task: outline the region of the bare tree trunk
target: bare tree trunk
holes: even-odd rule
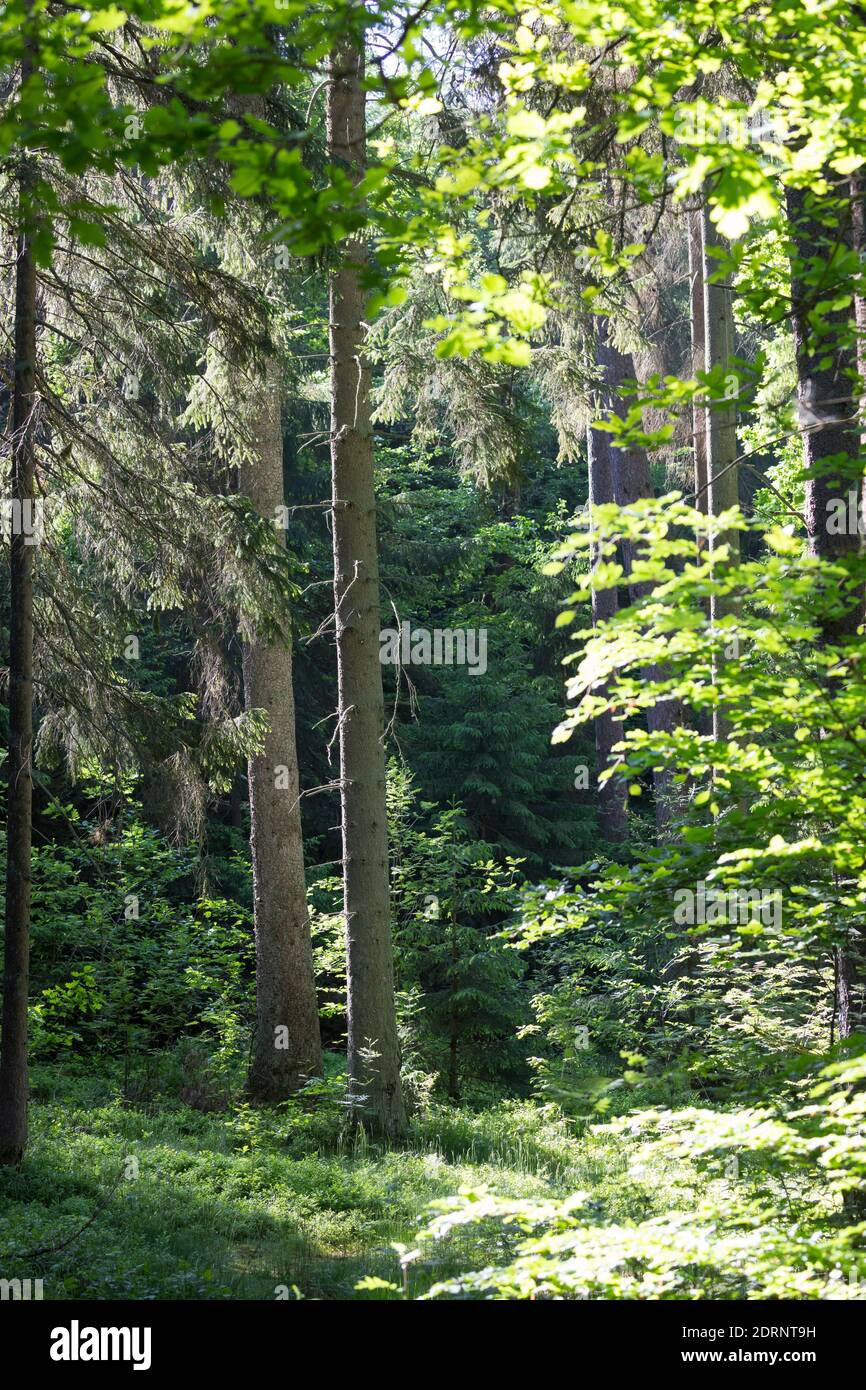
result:
[[[857,366],[856,340],[848,306],[822,314],[822,329],[819,336],[808,320],[815,303],[841,287],[828,270],[819,284],[809,283],[802,270],[815,256],[829,257],[837,242],[851,247],[854,233],[850,204],[843,212],[839,207],[824,210],[823,216],[832,219],[828,226],[821,216],[822,210],[805,189],[787,189],[787,210],[797,260],[792,268],[792,318],[797,370],[797,391],[807,473],[805,488],[805,519],[810,552],[817,557],[838,562],[859,551],[859,537],[854,526],[830,524],[834,514],[848,516],[848,502],[860,479],[858,405],[856,398]],[[823,619],[825,639],[835,642],[854,633],[862,617],[862,595],[853,598],[838,616]],[[839,459],[839,467],[828,471],[821,461],[830,458]]]
[[[704,337],[706,369],[710,371],[720,367],[732,378],[731,360],[734,349],[733,301],[731,287],[718,279],[719,261],[710,252],[724,246],[706,204],[702,212],[702,260],[704,295]],[[705,433],[708,494],[707,511],[713,517],[738,504],[739,490],[737,458],[737,409],[736,392],[726,380],[724,404],[705,410]],[[739,556],[739,536],[737,531],[718,531],[710,539],[710,555],[724,545],[729,547],[731,561],[735,563]],[[715,628],[733,606],[729,599],[713,594],[710,601],[711,624]],[[713,735],[721,743],[729,737],[729,724],[722,711],[715,708],[713,715]],[[717,663],[726,658],[716,657]]]
[[[697,209],[687,213],[690,296],[690,313],[692,364],[692,373],[706,370],[706,361],[702,213]],[[709,504],[708,489],[706,422],[706,410],[695,404],[692,411],[693,433],[694,483],[697,510],[707,513]]]
[[[233,829],[241,830],[243,825],[243,778],[238,772],[233,779],[229,796],[229,823]]]
[[[347,242],[342,265],[330,275],[330,351],[331,355],[333,532],[344,882],[348,986],[348,1078],[353,1116],[381,1138],[396,1141],[406,1132],[406,1115],[402,1092],[394,990],[390,906],[383,693],[379,651],[380,609],[369,369],[364,357],[364,297],[361,276],[367,253],[359,238]],[[332,55],[328,102],[328,144],[331,161],[346,168],[355,182],[362,179],[366,163],[362,51],[345,44]]]
[[[615,501],[613,469],[609,433],[591,428],[587,432],[587,443],[590,525],[594,527],[594,512],[596,507]],[[603,838],[607,843],[618,844],[627,839],[627,804],[622,779],[614,775],[599,787],[599,827]],[[613,761],[613,747],[621,738],[621,724],[607,711],[594,718],[597,770],[600,775]],[[602,589],[592,584],[592,617],[594,626],[613,617],[619,609],[617,588]],[[592,545],[589,561],[593,570],[602,562],[600,547]],[[597,342],[597,365],[604,369],[599,326]],[[596,410],[600,415],[607,405],[603,389],[599,394]]]
[[[30,528],[35,491],[35,418],[38,402],[35,378],[36,356],[36,271],[32,245],[32,194],[36,173],[28,160],[20,170],[14,339],[15,358],[12,409],[12,522],[10,570],[10,606],[8,800],[3,1012],[0,1051],[0,1163],[13,1166],[21,1162],[27,1141],[28,1065],[27,1050],[31,877],[33,695],[33,551]],[[22,64],[22,84],[34,70],[27,57]]]
[[[808,318],[817,301],[831,298],[841,287],[831,270],[829,259],[835,247],[856,245],[857,208],[840,209],[836,183],[836,204],[821,206],[806,189],[787,189],[787,211],[795,254],[792,266],[792,320],[797,370],[797,391],[806,469],[804,513],[810,554],[837,563],[859,552],[860,539],[855,526],[831,524],[831,517],[850,517],[850,497],[859,490],[860,426],[857,398],[858,347],[848,306],[822,314],[819,334]],[[852,1031],[851,998],[857,975],[850,954],[840,945],[835,951],[839,1039],[845,1039]],[[863,615],[863,592],[855,594],[838,613],[824,615],[821,625],[825,642],[838,643],[854,635]],[[819,283],[803,272],[815,257],[824,258],[825,267]],[[823,459],[838,460],[838,468],[822,466]],[[825,170],[832,188],[835,176]]]
[[[706,371],[705,290],[703,254],[703,212],[698,206],[687,213],[690,292],[691,370],[694,375]],[[708,465],[707,456],[707,409],[696,402],[692,408],[692,431],[695,508],[706,515],[709,511]],[[711,737],[713,733],[713,720],[710,711],[702,710],[696,713],[697,726],[702,735]],[[706,538],[700,535],[696,539],[697,558],[701,562],[705,557]],[[710,615],[710,602],[706,599],[703,606],[708,620]]]
[[[459,1022],[455,1013],[450,1020],[449,1047],[448,1098],[455,1102],[459,1102],[460,1098],[459,1071]]]
[[[860,455],[866,457],[866,295],[862,291],[855,293],[854,302],[856,335],[855,352],[857,367],[857,386],[858,398],[855,406],[858,418]],[[850,185],[853,247],[858,257],[861,274],[866,274],[866,179],[861,172],[854,175]],[[851,996],[857,983],[850,954],[839,948],[838,972],[845,977],[840,982],[840,1028],[842,1017],[842,995],[844,990],[848,1026],[851,1027]],[[866,531],[866,481],[860,481],[860,547],[862,552]],[[856,1020],[856,1031],[861,1032],[866,1024],[866,1016],[863,1011],[863,988],[859,990],[861,1010]]]
[[[834,951],[834,956],[836,991],[836,1002],[839,1040],[850,1037],[852,1031],[851,1008],[851,999],[854,983],[852,966],[850,956],[842,946],[837,946]]]
[[[630,446],[621,448],[611,444],[609,448],[614,498],[618,506],[629,507],[642,498],[654,496],[647,450]],[[608,321],[600,315],[597,319],[597,361],[603,372],[603,391],[608,409],[625,418],[629,403],[619,394],[624,382],[635,378],[634,360],[630,353],[623,353],[611,343]],[[675,810],[673,774],[659,767],[653,771],[654,795],[657,829],[661,835],[667,830]],[[682,720],[682,710],[678,701],[668,701],[651,706],[646,712],[648,731],[670,733]],[[634,543],[625,541],[622,548],[624,568],[629,578],[629,599],[633,604],[647,595],[652,588],[648,583],[634,582],[631,578],[637,555]],[[648,681],[661,680],[663,669],[655,664],[645,669]]]
[[[243,647],[243,672],[246,709],[266,711],[269,725],[262,753],[251,758],[248,765],[256,954],[256,1027],[248,1079],[249,1092],[258,1100],[274,1101],[286,1098],[312,1076],[322,1075],[322,1059],[318,1013],[306,897],[292,672],[291,634],[286,630],[283,641],[253,637]],[[241,489],[261,517],[273,524],[284,502],[281,375],[276,360],[268,359],[252,395],[248,395],[241,410],[251,455],[241,465]]]
[[[866,452],[866,294],[861,290],[855,293],[854,302],[856,338],[855,350],[858,380],[858,408],[861,452]],[[852,243],[858,257],[861,274],[866,274],[866,177],[860,172],[852,177],[850,185],[852,220]],[[860,515],[861,545],[866,528],[866,480],[861,485]]]

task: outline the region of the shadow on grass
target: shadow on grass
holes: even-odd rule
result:
[[[476,1153],[466,1117],[445,1143],[435,1124],[417,1129],[415,1147],[395,1152],[309,1153],[299,1157],[272,1143],[239,1153],[225,1117],[178,1111],[155,1115],[119,1105],[72,1109],[57,1102],[34,1106],[31,1145],[21,1171],[0,1171],[0,1272],[4,1278],[43,1278],[47,1299],[237,1299],[390,1297],[388,1291],[359,1294],[354,1287],[365,1274],[400,1285],[404,1281],[394,1243],[411,1246],[428,1203],[466,1186],[493,1182],[507,1195],[543,1195],[550,1190],[540,1161],[536,1173],[497,1166],[504,1157],[501,1126],[477,1136]],[[493,1256],[482,1232],[474,1231],[468,1244],[449,1246],[447,1260],[438,1246],[408,1267],[407,1292],[416,1296],[433,1282]],[[520,1158],[520,1140],[512,1144],[511,1160]],[[446,1149],[466,1160],[462,1164],[445,1158]],[[495,1255],[503,1255],[499,1230]],[[115,1183],[114,1197],[99,1210]]]

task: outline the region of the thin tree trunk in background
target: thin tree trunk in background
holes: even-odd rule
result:
[[[860,447],[857,393],[857,350],[849,306],[822,315],[823,336],[817,341],[808,316],[815,302],[848,285],[847,279],[842,286],[827,273],[819,286],[807,284],[802,275],[801,266],[839,242],[850,247],[855,236],[850,201],[844,211],[834,207],[831,226],[825,225],[804,189],[787,189],[788,218],[797,262],[792,268],[792,319],[797,371],[797,388],[806,470],[804,515],[811,554],[836,563],[859,551],[859,537],[854,526],[829,524],[838,510],[847,517],[851,492],[858,487]],[[862,618],[862,595],[857,595],[837,617],[826,617],[822,624],[827,641],[837,641],[853,634]],[[822,470],[822,460],[832,457],[840,460],[839,470]],[[827,350],[828,336],[834,351]]]
[[[12,523],[10,569],[9,730],[7,767],[8,793],[3,1012],[0,1048],[0,1164],[17,1165],[22,1159],[27,1140],[28,1063],[27,1050],[31,883],[33,698],[33,545],[28,542],[35,493],[36,333],[36,269],[32,246],[32,217],[31,194],[36,179],[32,163],[26,161],[20,171],[14,335],[15,358],[12,406]],[[22,62],[22,84],[34,70],[31,59]]]
[[[452,1009],[449,1025],[449,1050],[448,1095],[450,1100],[456,1102],[460,1101],[459,1068],[459,1048],[460,1026],[456,1005],[452,999]],[[458,992],[457,969],[459,962],[459,951],[457,929],[457,923],[455,919],[456,908],[452,907],[450,927],[451,939],[451,961],[454,974],[454,983],[452,987],[452,996]]]
[[[256,955],[256,1027],[248,1079],[249,1092],[259,1101],[283,1100],[311,1077],[322,1074],[322,1057],[305,882],[293,687],[291,637],[287,630],[283,641],[253,636],[242,649],[245,707],[267,712],[269,727],[262,753],[250,758],[248,766]],[[253,450],[241,467],[241,489],[261,517],[273,524],[284,501],[281,379],[277,361],[270,359],[243,406],[245,432]]]
[[[459,1023],[456,1018],[452,1017],[450,1027],[449,1050],[449,1065],[448,1098],[455,1103],[460,1101],[459,1076]]]
[[[244,794],[243,781],[240,774],[236,774],[233,779],[229,796],[229,822],[232,828],[241,831],[243,824],[243,810]]]
[[[854,296],[856,338],[855,353],[857,368],[857,404],[861,464],[866,455],[866,293],[861,286]],[[852,177],[850,188],[853,248],[857,253],[861,274],[866,274],[866,179],[861,172]],[[839,975],[839,1016],[841,1029],[843,994],[847,1012],[847,1026],[851,1027],[851,996],[855,983],[850,956],[841,948],[837,948],[837,968]],[[860,550],[864,545],[863,537],[866,532],[866,482],[860,481]],[[862,1010],[862,994],[861,990],[861,1014],[858,1020],[858,1032],[866,1023]]]
[[[734,348],[733,298],[730,286],[713,279],[719,273],[720,261],[711,254],[713,249],[723,247],[724,243],[709,215],[709,208],[705,205],[701,214],[704,303],[704,342],[706,371],[721,368],[732,376],[730,366]],[[704,411],[705,430],[708,513],[715,517],[738,503],[739,489],[737,458],[737,403],[729,385],[725,384],[725,404]],[[729,548],[731,562],[736,563],[739,557],[739,535],[737,531],[715,532],[710,542],[711,553],[726,544]],[[710,601],[710,620],[714,628],[734,606],[730,599],[713,594]],[[722,711],[715,709],[713,713],[713,735],[720,742],[727,741],[730,726]],[[717,655],[716,663],[726,658]]]
[[[702,216],[701,210],[691,210],[687,215],[690,294],[691,362],[692,374],[706,370],[706,360]],[[692,410],[695,507],[706,514],[709,504],[708,489],[706,422],[706,410],[696,403]]]
[[[379,657],[380,608],[369,368],[364,357],[365,296],[360,277],[367,251],[358,239],[346,243],[343,264],[331,274],[330,301],[332,512],[338,682],[344,889],[347,951],[348,1078],[353,1117],[385,1140],[398,1140],[406,1131],[395,1004],[391,929],[382,672]],[[363,52],[346,44],[332,54],[327,121],[329,158],[359,182],[366,166]]]
[[[816,300],[829,298],[841,287],[828,271],[818,285],[808,284],[801,270],[811,259],[829,253],[832,247],[857,245],[857,212],[850,197],[846,208],[826,209],[827,225],[806,189],[787,189],[787,210],[795,256],[791,281],[793,331],[797,372],[797,389],[806,471],[804,516],[811,555],[837,563],[859,552],[860,538],[852,525],[830,525],[831,514],[849,517],[851,494],[860,490],[860,423],[857,393],[858,371],[858,345],[848,306],[822,315],[822,333],[818,341],[808,318]],[[841,1041],[852,1032],[851,997],[858,973],[848,952],[841,945],[835,949],[838,1032]],[[826,641],[834,644],[854,635],[864,613],[862,592],[855,594],[840,613],[822,617],[822,631]],[[822,469],[822,460],[832,458],[840,460],[839,471]],[[832,187],[834,175],[826,171]]]
[[[596,507],[615,501],[613,470],[609,433],[590,427],[587,432],[587,444],[590,526],[594,527],[594,512]],[[599,826],[604,842],[616,844],[627,839],[627,804],[622,779],[614,775],[599,787]],[[613,747],[622,737],[621,724],[607,711],[594,718],[597,772],[601,774],[613,761]],[[617,588],[602,589],[592,584],[592,616],[594,628],[613,617],[619,609]],[[592,545],[590,561],[593,571],[603,560],[599,547]],[[598,415],[604,413],[607,403],[602,390],[596,408]],[[597,365],[604,368],[600,344],[601,327],[597,341]]]
[[[855,350],[858,379],[858,408],[861,452],[866,452],[866,291],[860,286],[854,297],[856,340]],[[866,177],[859,173],[853,176],[850,183],[852,226],[852,243],[859,260],[861,274],[866,274]],[[866,532],[866,483],[861,482],[860,488],[861,546],[863,536]]]
[[[852,226],[852,244],[859,257],[861,273],[866,274],[866,177],[861,172],[851,178],[850,188]],[[856,353],[859,374],[861,379],[861,390],[866,374],[866,293],[861,286],[854,298],[856,328],[857,332]]]
[[[856,338],[855,353],[857,368],[857,404],[861,464],[866,455],[866,293],[861,287],[854,297]],[[861,172],[853,176],[850,186],[853,249],[857,252],[861,274],[866,273],[866,179]],[[851,996],[856,982],[850,956],[841,948],[837,948],[837,968],[839,975],[839,1016],[841,1029],[843,994],[849,1030],[851,1026]],[[866,483],[860,482],[860,548],[862,552],[866,531]],[[860,1032],[866,1023],[862,1011],[862,994],[861,990],[861,1013],[857,1021]]]
[[[608,443],[614,499],[619,507],[630,507],[640,499],[654,496],[648,455],[644,448],[621,447]],[[608,408],[624,419],[628,410],[628,402],[619,394],[624,382],[636,379],[633,354],[620,352],[611,341],[608,321],[600,315],[596,320],[597,340],[597,362],[602,370],[603,392]],[[675,809],[673,777],[668,771],[658,768],[653,771],[655,812],[658,832],[662,833],[667,829]],[[646,709],[648,732],[671,732],[682,720],[682,706],[677,701],[665,701]],[[637,554],[633,542],[625,541],[622,546],[624,568],[629,578],[629,602],[634,603],[651,593],[650,583],[634,582],[631,577]],[[654,664],[646,669],[646,680],[655,681],[663,679],[663,668]]]
[[[596,319],[597,344],[596,361],[601,371],[602,383],[602,398],[605,410],[614,413],[624,420],[628,410],[628,403],[621,394],[625,381],[635,379],[635,368],[632,354],[620,351],[611,341],[609,321],[604,317],[599,315]],[[632,506],[641,498],[654,496],[648,457],[645,449],[631,446],[620,447],[611,443],[610,458],[614,498],[618,506],[625,507]],[[637,555],[636,548],[632,542],[624,540],[622,548],[626,574],[630,576]],[[630,580],[629,591],[632,601],[647,594],[649,588],[644,584],[633,584]]]
[[[699,207],[689,211],[687,217],[690,302],[691,368],[693,376],[706,371],[705,286],[703,260],[703,239],[702,212]],[[692,408],[692,441],[695,508],[707,516],[709,507],[707,448],[707,410],[696,402]],[[712,713],[704,709],[696,713],[697,727],[702,735],[711,737],[713,733]],[[698,559],[703,561],[706,544],[706,536],[698,536],[696,544]],[[707,599],[703,608],[709,619],[710,605]]]
[[[838,1038],[842,1040],[850,1036],[852,1031],[851,1000],[854,984],[852,964],[850,956],[844,948],[840,946],[834,949],[834,958],[836,981],[836,999]]]

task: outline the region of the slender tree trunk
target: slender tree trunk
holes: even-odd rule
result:
[[[854,302],[856,337],[855,352],[857,368],[857,409],[861,461],[866,455],[866,295],[861,285],[855,293]],[[852,178],[850,187],[853,247],[857,254],[861,276],[866,275],[866,178],[859,172]],[[845,973],[844,988],[847,997],[849,1026],[851,1017],[850,1000],[854,980],[849,979],[849,972],[853,975],[850,956],[840,949],[840,973]],[[860,481],[860,548],[862,553],[866,532],[866,481]],[[860,990],[861,1012],[858,1022],[858,1031],[862,1031],[866,1021],[863,1012],[863,991]]]
[[[229,797],[229,822],[233,829],[241,830],[243,825],[243,805],[244,797],[243,780],[241,774],[236,774],[233,779]]]
[[[460,1099],[459,1066],[459,1053],[460,1021],[456,1005],[452,998],[452,1008],[449,1024],[449,1057],[448,1098],[457,1103]],[[451,961],[454,974],[454,984],[452,988],[452,997],[457,991],[457,969],[459,962],[458,930],[453,907],[450,925],[451,941]]]
[[[630,507],[640,499],[654,496],[648,455],[644,448],[622,447],[609,444],[614,499],[619,507]],[[624,419],[629,403],[619,394],[624,382],[635,378],[635,366],[631,353],[623,353],[611,342],[607,320],[599,315],[597,319],[597,361],[603,372],[603,391],[608,408]],[[658,768],[653,771],[654,797],[657,828],[661,835],[667,830],[675,809],[674,784],[671,772]],[[651,706],[646,712],[648,731],[670,733],[683,720],[680,702],[667,701]],[[629,579],[629,599],[634,604],[651,591],[651,584],[633,581],[632,575],[638,549],[627,540],[622,546],[624,567]],[[646,669],[646,680],[657,681],[663,678],[663,668],[654,664]]]
[[[866,294],[860,286],[854,296],[856,340],[855,351],[857,370],[857,410],[859,430],[859,442],[861,461],[866,455]],[[866,178],[859,172],[852,178],[850,187],[853,247],[857,254],[861,275],[866,275]],[[842,994],[844,989],[848,1023],[851,1027],[851,995],[856,981],[850,955],[840,948],[839,972],[844,976],[840,989],[840,1023],[842,1015]],[[860,548],[862,553],[866,532],[866,482],[860,481]],[[862,1031],[866,1021],[862,1009],[864,993],[860,990],[861,1012],[857,1022],[857,1031]]]
[[[332,409],[331,433],[334,567],[344,882],[348,986],[348,1076],[353,1117],[385,1140],[399,1139],[406,1130],[395,1007],[390,909],[383,691],[379,652],[380,608],[369,368],[364,357],[364,293],[361,276],[367,252],[359,238],[347,242],[342,265],[330,275],[330,334]],[[346,168],[357,183],[363,175],[366,162],[362,51],[345,44],[332,55],[328,102],[328,144],[331,161]]]
[[[858,408],[861,452],[866,453],[866,294],[861,283],[855,293],[854,300],[856,339],[855,351],[857,366]],[[853,249],[857,252],[861,276],[866,276],[866,177],[859,173],[852,177],[850,187]],[[866,531],[866,480],[861,485],[860,517],[861,549]]]
[[[460,1101],[459,1072],[459,1019],[453,1014],[450,1023],[449,1050],[449,1066],[448,1095],[450,1100],[456,1102]]]
[[[730,286],[713,278],[718,275],[720,261],[710,253],[724,246],[706,204],[702,212],[702,258],[704,301],[704,348],[707,371],[722,367],[731,379],[725,383],[725,403],[705,411],[705,430],[708,513],[714,517],[738,504],[739,488],[737,457],[737,406],[731,364],[734,348],[733,298]],[[739,537],[736,531],[718,531],[711,537],[710,548],[711,554],[728,545],[731,561],[735,563],[739,557]],[[713,593],[710,602],[710,619],[714,628],[733,607],[731,600]],[[713,715],[713,735],[721,743],[729,737],[729,724],[722,711],[715,708]],[[725,657],[716,656],[717,666]]]
[[[613,468],[609,433],[590,427],[587,432],[590,525],[594,527],[594,512],[596,507],[615,501]],[[622,779],[614,775],[599,787],[599,827],[605,843],[619,844],[627,838],[627,804]],[[622,737],[621,724],[608,711],[594,718],[597,770],[600,775],[613,761],[613,747]],[[592,584],[592,617],[594,626],[613,617],[619,609],[617,588],[602,589]],[[600,547],[592,545],[589,561],[593,570],[602,562]],[[596,406],[596,414],[602,414],[607,406],[606,393],[602,388]],[[597,364],[604,373],[605,364],[601,353],[600,338],[597,338]]]
[[[860,487],[860,428],[858,394],[857,308],[853,327],[849,307],[822,314],[819,333],[808,319],[815,304],[848,286],[833,271],[829,261],[833,248],[856,246],[859,208],[840,205],[838,181],[831,202],[822,208],[805,189],[787,189],[787,208],[794,254],[792,269],[792,320],[797,371],[797,391],[807,473],[804,511],[810,554],[837,563],[859,552],[860,538],[855,527],[832,523],[851,515],[850,498]],[[841,945],[835,949],[839,1040],[849,1036],[853,1027],[851,1000],[858,973],[850,954]],[[854,635],[863,615],[863,593],[856,593],[838,613],[824,615],[821,622],[824,641],[836,644]],[[818,256],[826,264],[819,283],[803,271]],[[822,466],[823,460],[833,458],[839,467]],[[825,170],[832,188],[835,176]]]
[[[260,1101],[282,1100],[322,1070],[320,1033],[306,897],[293,694],[291,636],[287,630],[283,641],[252,637],[243,649],[243,675],[246,708],[266,711],[269,725],[262,753],[251,758],[248,765],[256,954],[256,1027],[248,1079],[249,1092]],[[241,488],[260,517],[273,523],[284,502],[283,480],[282,393],[278,363],[272,358],[265,365],[255,391],[242,407],[251,456],[241,466]]]
[[[834,956],[836,983],[836,1001],[838,1033],[839,1039],[842,1040],[850,1036],[852,1031],[851,1000],[854,982],[851,958],[843,947],[839,946],[834,949]]]
[[[703,255],[703,212],[698,206],[688,212],[688,248],[690,291],[690,321],[692,369],[693,374],[706,371],[705,290]],[[696,402],[692,408],[693,475],[696,509],[707,515],[709,510],[709,496],[707,450],[707,409]],[[710,711],[702,710],[696,714],[697,727],[702,735],[711,737],[713,733],[713,719]],[[705,557],[706,537],[700,534],[696,541],[697,558],[701,562]],[[708,620],[710,616],[710,602],[705,599],[704,610]]]
[[[809,283],[802,270],[812,257],[829,257],[835,244],[851,247],[854,231],[850,205],[822,210],[804,189],[787,189],[787,209],[795,255],[792,271],[792,319],[797,371],[797,391],[807,474],[804,513],[810,552],[817,557],[839,563],[859,550],[859,538],[855,527],[833,524],[834,514],[847,516],[850,495],[858,487],[860,446],[857,395],[857,349],[849,307],[822,313],[820,335],[808,321],[815,303],[850,285],[827,269],[819,283]],[[853,599],[838,616],[823,619],[825,640],[836,642],[854,633],[862,617],[862,596]],[[840,467],[828,469],[821,461],[831,458],[840,460]]]
[[[692,373],[706,370],[706,360],[703,253],[702,212],[698,208],[687,213],[690,296],[690,312],[692,367]],[[709,505],[708,488],[706,421],[706,410],[695,404],[692,412],[695,506],[706,514]]]
[[[31,882],[33,693],[33,605],[32,584],[34,552],[29,533],[35,494],[36,334],[36,271],[32,245],[32,192],[36,176],[29,160],[20,170],[14,338],[15,357],[12,408],[12,522],[10,572],[10,608],[8,794],[4,982],[0,1060],[0,1163],[16,1165],[21,1162],[27,1141],[28,1060],[27,1047]],[[21,82],[26,81],[32,71],[32,62],[24,59]]]

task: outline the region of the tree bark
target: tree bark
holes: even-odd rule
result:
[[[860,456],[866,455],[866,296],[861,289],[854,296],[855,327],[856,331],[855,356],[857,367],[857,395],[856,408],[858,419]],[[859,172],[852,177],[850,187],[853,247],[857,254],[861,275],[866,273],[866,178]],[[848,1021],[851,1027],[851,996],[856,979],[848,979],[856,974],[851,958],[841,947],[839,969],[845,976],[840,993],[840,1021],[841,1017],[841,992],[845,989]],[[860,481],[860,547],[862,551],[866,532],[866,481]],[[862,1031],[866,1022],[862,1008],[864,992],[860,990],[861,1012],[856,1021],[857,1031]]]
[[[843,946],[837,946],[834,950],[834,959],[836,979],[836,1001],[838,1036],[841,1041],[851,1036],[852,1028],[851,1000],[855,982],[851,958]]]
[[[233,779],[228,801],[229,823],[233,829],[241,830],[243,825],[243,803],[244,799],[243,778],[239,772]]]
[[[866,452],[866,295],[861,287],[855,294],[854,301],[856,339],[855,352],[858,378],[857,385],[858,398],[857,403],[859,422],[861,452]],[[852,177],[850,185],[853,248],[857,254],[861,275],[866,275],[866,177],[859,172]],[[866,532],[866,479],[860,484],[860,521],[861,541]]]
[[[720,261],[710,253],[724,245],[705,203],[701,216],[702,230],[702,262],[704,297],[704,343],[706,371],[721,368],[731,375],[731,360],[734,349],[733,299],[730,286],[713,278],[718,275]],[[737,457],[737,398],[726,380],[724,404],[706,410],[704,415],[707,483],[707,511],[713,517],[738,504],[739,488]],[[717,531],[710,537],[710,557],[723,546],[728,545],[730,562],[736,563],[739,557],[739,536],[737,531]],[[735,607],[729,598],[713,593],[710,600],[710,623],[715,629],[722,618]],[[713,737],[720,742],[726,742],[729,735],[729,723],[722,710],[717,707],[713,713]],[[716,669],[724,657],[717,655],[715,659]]]
[[[609,433],[589,427],[587,437],[590,525],[594,527],[594,512],[596,507],[615,501],[613,468]],[[599,786],[599,828],[604,841],[614,844],[622,843],[627,837],[627,802],[621,778],[614,776]],[[601,774],[613,761],[613,747],[621,739],[621,724],[607,711],[594,718],[597,772]],[[617,588],[602,589],[593,583],[591,599],[593,626],[612,618],[618,610]],[[602,321],[598,320],[595,361],[604,374],[605,364],[601,348]],[[590,563],[593,571],[602,561],[600,547],[593,545],[590,552]],[[596,405],[597,414],[603,413],[608,404],[603,383]]]
[[[850,496],[860,486],[860,423],[857,384],[858,383],[858,338],[847,306],[821,315],[821,330],[817,333],[808,316],[818,300],[831,298],[839,288],[827,262],[831,251],[837,244],[843,248],[857,245],[859,211],[855,198],[849,198],[847,207],[839,208],[839,187],[835,186],[836,207],[821,208],[806,190],[788,188],[787,211],[795,257],[791,266],[792,323],[797,367],[797,394],[803,435],[806,474],[804,515],[810,554],[837,563],[859,552],[860,538],[855,527],[828,525],[834,504],[848,517]],[[841,1041],[853,1031],[851,997],[858,977],[850,953],[842,945],[835,948],[838,1034]],[[825,614],[821,621],[823,639],[828,643],[842,642],[854,635],[862,618],[863,593],[855,594],[839,614]],[[825,269],[818,284],[809,284],[803,270],[814,258],[824,258]],[[823,459],[839,459],[839,468],[823,466]],[[834,186],[834,175],[825,171],[829,183]],[[858,312],[855,300],[855,324],[859,328]]]
[[[359,238],[346,242],[342,264],[331,274],[330,305],[332,501],[345,920],[347,941],[349,1101],[354,1120],[388,1142],[401,1138],[406,1129],[395,1006],[391,930],[382,673],[379,658],[380,607],[369,368],[364,356],[365,297],[361,279],[367,251]],[[355,183],[363,177],[366,163],[363,52],[347,43],[332,54],[327,113],[328,150],[331,161],[347,169]]]
[[[852,177],[850,185],[853,248],[857,253],[861,274],[866,275],[866,176],[859,172]],[[863,394],[866,383],[866,295],[861,288],[855,293],[854,302],[856,337],[855,353],[859,380],[859,404],[862,442],[864,400]]]
[[[27,1140],[28,1061],[27,1050],[31,884],[33,702],[33,576],[34,550],[28,532],[35,494],[35,417],[38,401],[36,386],[36,269],[32,246],[34,168],[28,159],[20,169],[14,337],[15,357],[12,408],[12,523],[10,567],[10,608],[8,794],[3,1012],[0,1048],[0,1164],[17,1165],[22,1160]],[[22,65],[22,84],[33,71],[32,61],[26,57]]]
[[[826,258],[837,241],[850,248],[854,232],[850,206],[824,213],[833,220],[828,227],[806,189],[787,189],[787,209],[795,255],[792,271],[792,320],[797,372],[797,391],[806,469],[804,516],[811,555],[836,562],[859,551],[859,538],[854,527],[828,525],[835,503],[846,510],[850,494],[858,486],[860,443],[856,394],[857,352],[849,307],[822,313],[820,335],[808,321],[814,305],[840,288],[828,270],[817,285],[807,283],[802,268],[818,255]],[[862,599],[854,598],[843,613],[822,623],[826,641],[841,640],[855,632],[862,615]],[[827,469],[822,460],[838,457],[841,467]]]
[[[703,213],[699,206],[687,213],[690,296],[691,368],[693,376],[706,371],[705,288],[703,252]],[[696,402],[692,407],[692,437],[695,508],[707,516],[709,509],[708,465],[707,456],[707,409]],[[711,713],[702,709],[696,716],[697,726],[702,735],[711,737],[713,733],[713,721]],[[705,558],[706,538],[699,534],[696,540],[697,557],[700,562]],[[710,602],[705,600],[704,610],[708,619],[710,615]]]
[[[449,1065],[448,1096],[450,1100],[456,1103],[460,1101],[459,1068],[459,1019],[453,1014],[450,1022],[449,1045]]]
[[[705,325],[702,214],[699,209],[688,211],[688,239],[692,373],[706,370],[706,342]],[[704,408],[696,404],[692,411],[695,504],[698,510],[707,513],[709,504],[708,491],[706,417]]]
[[[614,499],[619,507],[630,507],[642,498],[654,496],[647,450],[630,446],[622,448],[609,444]],[[620,393],[624,382],[636,378],[633,356],[622,352],[611,342],[608,321],[600,315],[597,319],[597,362],[601,369],[606,408],[625,418],[629,405]],[[654,797],[657,829],[660,835],[667,830],[675,809],[673,774],[659,767],[653,773]],[[670,733],[682,720],[681,706],[675,700],[652,705],[646,712],[648,731]],[[634,603],[646,596],[652,588],[648,583],[635,582],[631,577],[637,553],[633,542],[625,541],[622,546],[624,568],[629,578],[629,600]],[[657,681],[663,677],[663,668],[655,664],[645,669],[647,681]]]
[[[246,708],[266,711],[269,724],[263,751],[248,762],[256,956],[256,1025],[247,1086],[255,1100],[279,1101],[298,1089],[308,1078],[322,1074],[322,1053],[305,884],[292,671],[291,636],[287,633],[282,642],[254,637],[243,646],[243,676]],[[276,360],[268,359],[252,396],[243,401],[243,419],[250,451],[241,466],[240,488],[260,516],[271,523],[284,503],[280,373]]]

